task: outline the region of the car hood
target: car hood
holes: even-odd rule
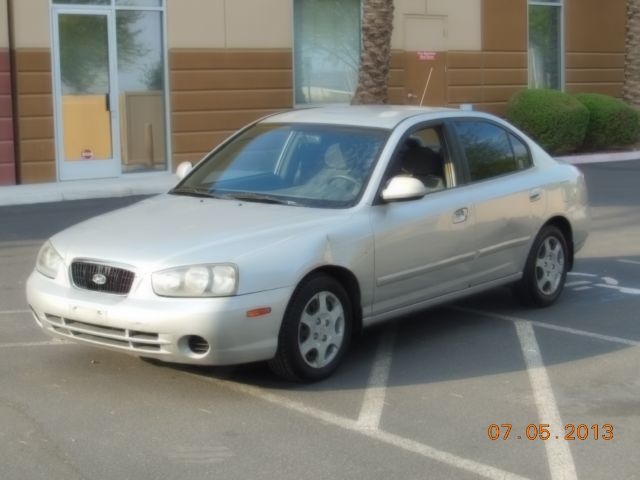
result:
[[[343,210],[331,210],[215,199],[180,196],[166,194],[85,221],[55,235],[51,240],[54,246],[69,264],[74,258],[92,259],[131,265],[141,269],[154,269],[194,263],[235,262],[241,260],[243,256],[259,254],[261,250],[278,242],[285,242],[314,228],[337,221],[343,221],[348,214]]]

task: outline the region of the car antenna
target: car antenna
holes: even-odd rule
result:
[[[422,96],[420,102],[419,106],[422,107],[430,82],[432,75],[434,69],[431,66],[429,73],[428,78],[425,85]]]

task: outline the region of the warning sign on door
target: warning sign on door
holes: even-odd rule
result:
[[[81,153],[81,158],[85,160],[89,160],[94,158],[93,150],[91,149],[83,149]]]
[[[418,51],[417,54],[419,60],[426,61],[431,61],[435,60],[437,56],[437,52],[431,51]]]

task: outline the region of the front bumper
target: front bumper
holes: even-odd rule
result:
[[[203,365],[229,365],[270,359],[275,355],[280,325],[293,288],[283,288],[256,293],[222,298],[167,298],[150,295],[137,296],[133,293],[126,297],[87,291],[53,281],[34,271],[28,279],[26,289],[27,299],[37,323],[47,334],[56,337],[168,362]],[[270,306],[272,313],[255,318],[247,318],[247,310]],[[193,340],[199,337],[207,341],[209,349],[203,350],[201,341],[195,349]]]

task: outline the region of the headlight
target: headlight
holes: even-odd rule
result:
[[[52,279],[56,278],[63,263],[62,257],[58,253],[53,247],[49,241],[47,241],[40,250],[37,258],[36,269],[42,274]]]
[[[157,272],[152,274],[152,288],[157,295],[171,297],[206,297],[229,296],[236,294],[238,279],[237,266],[230,264],[217,264],[213,265],[198,265],[176,268]]]

